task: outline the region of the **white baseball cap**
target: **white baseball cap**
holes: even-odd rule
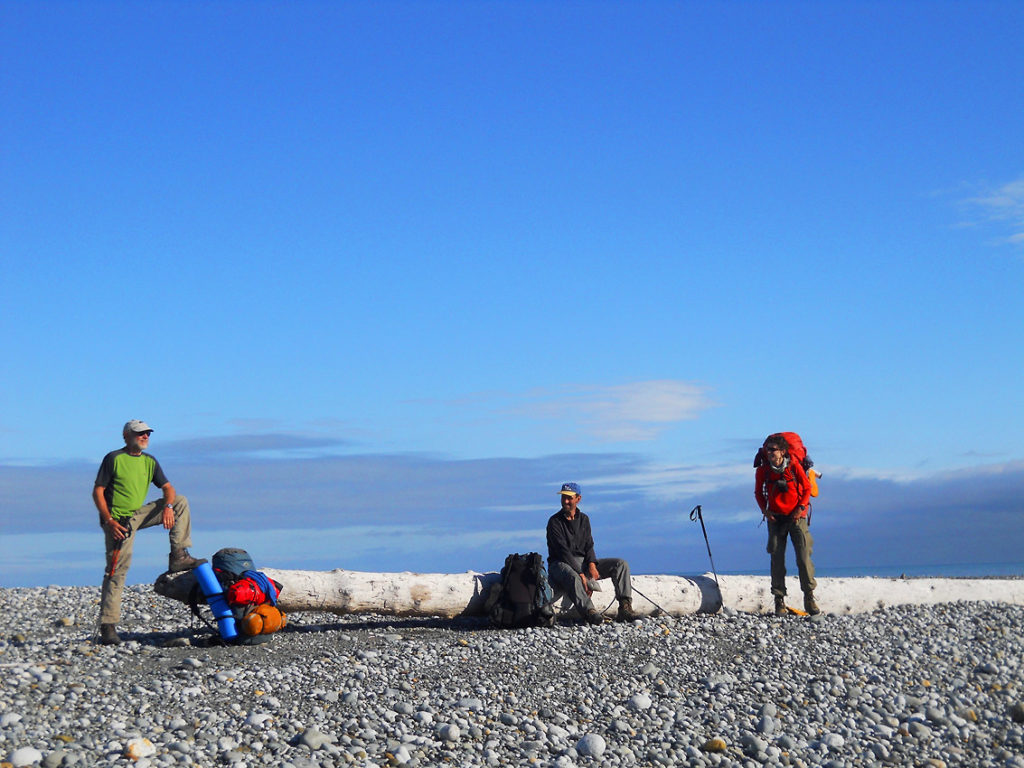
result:
[[[131,433],[154,432],[153,428],[141,420],[134,419],[129,421],[124,425],[123,432],[124,435]]]

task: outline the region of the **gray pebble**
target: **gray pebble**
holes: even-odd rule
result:
[[[458,742],[461,736],[461,732],[457,725],[451,724],[446,724],[440,728],[439,733],[442,740],[449,742]]]
[[[792,750],[796,745],[796,743],[792,737],[787,734],[781,734],[776,740],[777,746],[782,750]]]
[[[43,759],[42,753],[37,749],[33,747],[22,747],[13,751],[10,755],[9,762],[16,768],[22,768],[26,766],[30,766],[39,762]]]
[[[827,747],[832,750],[837,750],[844,746],[845,742],[845,738],[841,734],[835,733],[825,733],[821,738],[821,742]]]
[[[596,758],[600,758],[604,753],[606,749],[606,741],[601,735],[593,733],[586,733],[577,743],[575,749],[578,754]]]
[[[652,705],[652,701],[650,697],[643,693],[632,696],[629,700],[629,704],[631,708],[637,711],[643,711],[649,709]]]
[[[760,753],[764,753],[768,746],[766,741],[751,733],[744,733],[739,740],[744,753],[750,756],[754,756]]]
[[[303,731],[298,740],[299,743],[308,747],[313,750],[320,749],[330,742],[330,738],[314,727],[310,727]]]
[[[918,741],[929,741],[932,737],[932,730],[922,722],[918,721],[911,721],[907,727],[909,734]]]

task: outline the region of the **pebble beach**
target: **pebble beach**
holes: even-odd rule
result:
[[[0,588],[5,627],[0,634],[0,766],[210,766],[308,768],[348,766],[670,766],[992,766],[1024,768],[1024,607],[987,602],[891,607],[864,614],[803,617],[734,612],[673,618],[659,617],[593,627],[567,621],[546,629],[493,630],[481,619],[416,619],[300,613],[265,646],[208,646],[209,630],[193,621],[186,606],[156,596],[150,584],[126,588],[120,647],[94,644],[98,587]]]

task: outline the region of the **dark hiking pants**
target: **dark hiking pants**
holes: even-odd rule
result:
[[[810,532],[807,518],[796,518],[792,515],[777,515],[774,522],[767,523],[769,536],[767,550],[771,557],[771,593],[776,596],[786,596],[785,578],[786,574],[786,548],[787,538],[792,540],[798,571],[801,590],[806,594],[813,592],[816,586],[813,564],[811,558],[813,547],[813,538]]]

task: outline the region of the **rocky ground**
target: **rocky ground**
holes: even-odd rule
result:
[[[552,629],[492,630],[479,620],[402,620],[298,613],[270,644],[254,647],[211,647],[200,643],[210,632],[192,624],[187,608],[154,595],[149,585],[126,589],[121,647],[93,644],[98,588],[0,589],[5,628],[0,632],[0,759],[13,766],[278,766],[304,768],[362,765],[711,766],[1024,766],[1024,608],[988,602],[887,609],[868,614],[806,618],[730,613],[590,626],[564,623]]]

